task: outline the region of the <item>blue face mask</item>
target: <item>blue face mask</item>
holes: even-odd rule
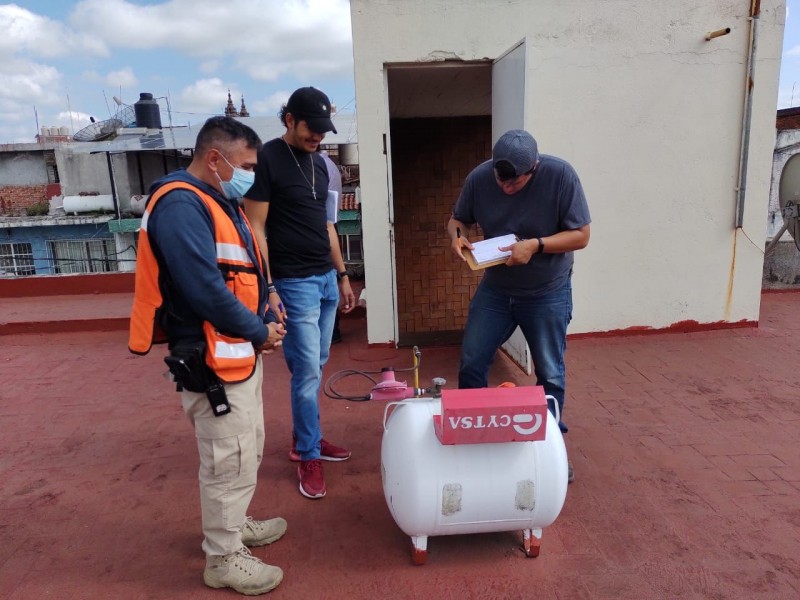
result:
[[[217,175],[221,185],[222,191],[226,198],[231,199],[240,199],[247,193],[254,183],[255,176],[255,172],[245,170],[239,167],[235,167],[220,153],[223,159],[233,170],[232,178],[228,181],[224,181]]]

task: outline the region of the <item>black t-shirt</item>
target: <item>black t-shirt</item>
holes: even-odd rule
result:
[[[322,157],[290,146],[280,137],[264,144],[259,152],[254,184],[246,195],[249,200],[270,202],[266,226],[271,276],[275,278],[293,278],[324,274],[333,268],[330,243],[328,235],[326,205],[328,186],[328,173]],[[312,181],[316,192],[316,198],[312,192]]]

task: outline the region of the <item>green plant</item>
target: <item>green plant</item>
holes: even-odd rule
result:
[[[30,205],[26,209],[26,214],[29,216],[36,216],[47,215],[49,212],[49,201],[41,201]]]

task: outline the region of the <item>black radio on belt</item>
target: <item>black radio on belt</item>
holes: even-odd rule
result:
[[[213,384],[206,390],[206,394],[209,400],[213,412],[215,416],[220,416],[231,412],[231,407],[227,400],[225,389],[221,383],[218,382]]]

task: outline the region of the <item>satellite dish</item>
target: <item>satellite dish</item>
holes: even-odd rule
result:
[[[781,174],[779,188],[779,203],[783,225],[770,242],[765,251],[767,254],[778,243],[784,232],[788,231],[794,240],[796,245],[800,251],[800,154],[795,154],[786,163]]]
[[[106,139],[115,135],[118,129],[133,126],[136,121],[134,106],[125,106],[113,117],[104,121],[94,122],[79,131],[73,136],[73,140],[80,142],[100,141]]]

